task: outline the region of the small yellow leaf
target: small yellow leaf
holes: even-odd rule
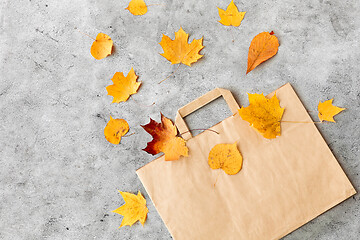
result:
[[[241,22],[242,21],[244,17],[246,12],[239,12],[238,9],[232,0],[230,4],[228,6],[226,10],[226,11],[220,8],[218,8],[220,19],[221,17],[220,23],[227,26],[240,26]]]
[[[116,103],[123,102],[127,101],[130,96],[131,95],[136,93],[141,84],[142,83],[136,81],[138,77],[135,73],[133,68],[132,67],[126,78],[122,72],[116,72],[111,80],[113,81],[113,85],[110,85],[106,87],[108,94],[109,95],[113,96],[113,100],[112,103]]]
[[[262,32],[254,37],[250,45],[248,55],[248,61],[247,70],[246,74],[247,74],[263,62],[269,59],[274,56],[277,52],[278,51],[279,43],[277,38],[272,31],[271,33],[266,32]]]
[[[129,10],[130,13],[134,15],[144,15],[147,11],[147,7],[144,1],[145,0],[131,0],[126,10]]]
[[[334,118],[333,117],[342,111],[346,109],[335,106],[332,104],[333,100],[333,99],[322,102],[320,101],[318,105],[318,112],[319,110],[318,116],[321,122],[322,121],[326,121],[335,122]]]
[[[203,38],[199,39],[194,39],[189,45],[188,40],[188,35],[182,28],[177,32],[175,32],[175,39],[173,40],[164,34],[161,41],[159,44],[162,46],[164,53],[160,54],[173,64],[182,63],[189,66],[193,63],[197,61],[204,55],[199,55],[199,51],[205,47],[202,44]]]
[[[119,191],[123,198],[125,202],[125,204],[118,208],[112,211],[113,212],[117,213],[124,216],[124,217],[119,228],[126,225],[131,226],[137,221],[138,221],[138,219],[143,226],[145,222],[147,217],[148,209],[146,205],[146,201],[139,191],[137,195],[131,193]]]
[[[208,163],[211,169],[218,169],[220,168],[225,171],[226,174],[231,175],[237,174],[241,169],[242,167],[243,160],[242,156],[237,147],[236,141],[234,144],[218,144],[213,147],[210,152],[208,158]]]
[[[271,139],[281,135],[280,121],[284,112],[284,108],[281,108],[279,101],[275,94],[271,99],[267,99],[263,94],[248,94],[250,103],[248,107],[243,107],[239,110],[239,114],[243,120],[247,121],[253,127],[261,134],[266,138]]]
[[[123,119],[113,119],[110,115],[110,119],[106,126],[104,130],[104,133],[106,140],[113,144],[119,144],[121,140],[121,137],[125,135],[129,130],[129,126],[127,122]]]
[[[112,53],[113,42],[111,38],[107,35],[103,33],[99,33],[96,38],[91,47],[91,54],[94,58],[98,60],[102,59],[106,57]]]

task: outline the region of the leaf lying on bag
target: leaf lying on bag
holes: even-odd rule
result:
[[[113,144],[119,144],[121,140],[121,137],[125,135],[129,130],[129,126],[127,122],[123,119],[113,119],[110,115],[110,119],[106,126],[104,130],[104,133],[106,140]]]
[[[279,101],[275,94],[271,99],[267,99],[263,94],[248,94],[249,99],[249,103],[250,103],[248,107],[243,107],[239,110],[239,114],[243,120],[249,122],[251,126],[255,128],[261,134],[266,138],[271,139],[281,135],[280,121],[284,112],[284,108],[281,108]]]
[[[161,114],[161,123],[158,123],[150,118],[150,123],[146,125],[141,125],[153,138],[152,142],[148,142],[147,147],[143,150],[153,155],[163,152],[165,155],[165,160],[167,161],[178,160],[182,156],[188,156],[188,148],[186,147],[186,143],[184,139],[180,137],[177,137],[177,129],[172,122],[172,121]]]
[[[256,67],[263,62],[274,56],[277,52],[278,51],[279,43],[277,37],[273,35],[273,32],[269,33],[267,32],[263,32],[254,37],[254,38],[251,42],[251,44],[249,48],[248,57],[248,63],[247,70],[246,74],[253,70]]]
[[[228,6],[226,10],[226,11],[220,8],[218,8],[220,19],[221,17],[220,23],[227,26],[240,26],[241,22],[242,21],[244,17],[246,12],[239,12],[238,9],[232,0],[230,4]]]
[[[229,175],[233,175],[237,173],[241,170],[242,166],[243,160],[242,156],[237,147],[236,141],[234,144],[218,144],[213,147],[210,152],[208,158],[208,163],[211,169],[218,169],[220,168],[225,171],[225,173]]]
[[[135,73],[133,68],[132,67],[126,78],[122,72],[116,72],[111,80],[113,81],[113,85],[110,85],[106,87],[108,94],[109,95],[113,96],[113,100],[112,103],[116,103],[123,102],[127,101],[130,96],[131,95],[136,93],[141,84],[142,83],[136,81],[138,77]]]
[[[99,33],[96,38],[91,47],[91,54],[94,58],[98,60],[102,59],[106,57],[112,53],[113,42],[111,38],[107,35],[103,33]]]
[[[173,64],[182,63],[186,65],[191,66],[191,64],[195,62],[203,56],[198,53],[204,47],[202,44],[203,38],[199,39],[195,39],[188,45],[188,35],[182,28],[177,32],[175,32],[175,39],[173,40],[164,34],[161,41],[159,44],[162,46],[164,53],[160,54]]]
[[[137,221],[138,221],[138,219],[143,226],[145,222],[147,217],[148,209],[146,205],[146,201],[139,191],[137,195],[131,193],[119,191],[123,198],[125,202],[125,204],[118,208],[112,211],[113,212],[117,213],[124,216],[124,217],[119,228],[126,225],[131,226]]]
[[[127,8],[125,9],[128,10],[131,14],[136,15],[145,15],[143,14],[147,13],[147,6],[144,1],[145,0],[131,0]]]
[[[342,111],[346,109],[335,106],[332,104],[333,100],[334,99],[331,99],[323,102],[320,101],[318,105],[318,112],[319,110],[318,116],[321,122],[322,121],[326,121],[335,122],[334,118],[333,117]]]

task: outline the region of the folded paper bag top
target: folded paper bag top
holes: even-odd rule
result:
[[[271,140],[264,138],[236,113],[210,128],[218,133],[207,130],[193,138],[182,118],[220,96],[224,97],[232,112],[237,113],[238,105],[229,90],[216,88],[178,110],[175,123],[187,142],[189,157],[181,157],[178,161],[166,162],[162,156],[137,170],[138,175],[161,217],[175,240],[241,239],[253,240],[279,239],[356,193],[356,192],[314,124],[304,123],[282,123],[281,136]],[[221,169],[213,170],[208,166],[207,159],[211,148],[220,143],[235,143],[243,156],[244,161],[242,170],[236,175],[227,175]],[[283,117],[283,121],[312,121],[290,84],[286,84],[270,95],[276,94],[285,110]]]

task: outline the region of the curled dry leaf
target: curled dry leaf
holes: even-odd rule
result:
[[[106,57],[112,53],[113,42],[111,38],[107,35],[103,33],[99,33],[96,38],[91,47],[91,54],[94,58],[98,60],[102,59]]]
[[[191,64],[195,62],[203,56],[199,54],[200,50],[204,47],[202,44],[203,38],[199,39],[195,39],[188,45],[188,35],[182,28],[177,32],[175,32],[175,39],[173,40],[164,34],[161,41],[159,44],[162,46],[164,53],[160,54],[173,64],[182,63],[186,65],[191,66]]]
[[[250,103],[248,107],[243,107],[239,110],[239,114],[243,120],[249,122],[251,126],[255,128],[263,137],[270,139],[274,138],[281,135],[280,121],[283,115],[284,109],[280,107],[279,101],[275,94],[271,99],[267,99],[263,94],[248,94],[249,99],[249,103]]]
[[[145,222],[147,217],[148,209],[146,205],[146,201],[139,191],[137,195],[131,193],[119,191],[123,198],[125,202],[125,204],[118,208],[112,211],[113,212],[117,213],[124,216],[124,217],[119,228],[126,225],[131,226],[137,221],[138,221],[138,219],[143,226]]]
[[[319,110],[318,116],[321,122],[322,121],[326,121],[335,122],[334,118],[333,117],[342,111],[346,109],[335,106],[332,104],[333,100],[333,99],[322,102],[320,101],[318,105],[318,112]]]
[[[279,44],[277,37],[273,35],[273,32],[269,33],[267,32],[263,32],[254,37],[254,38],[251,42],[251,44],[249,48],[248,59],[248,63],[246,75],[248,73],[258,66],[258,65],[272,57],[276,54],[278,50]]]
[[[188,149],[186,146],[186,141],[182,138],[177,136],[177,130],[176,126],[172,122],[172,121],[161,114],[161,123],[158,123],[150,118],[150,123],[146,125],[142,125],[145,131],[147,131],[153,138],[152,142],[148,142],[147,147],[143,150],[153,155],[155,155],[161,152],[165,153],[165,160],[167,161],[178,160],[182,156],[188,156]]]
[[[130,96],[131,95],[136,93],[141,84],[142,83],[136,81],[138,77],[135,73],[133,68],[132,67],[126,78],[122,72],[116,72],[111,80],[113,81],[113,85],[110,85],[106,87],[108,94],[109,95],[113,96],[113,100],[112,103],[116,103],[123,102],[127,101]]]
[[[129,126],[127,122],[123,119],[113,119],[110,115],[110,119],[106,126],[104,130],[104,133],[106,140],[113,144],[119,144],[121,140],[121,137],[125,135],[129,130]]]
[[[218,8],[220,19],[221,17],[220,23],[227,26],[240,26],[241,22],[242,21],[244,17],[246,12],[239,12],[238,9],[232,0],[230,4],[228,6],[226,10],[226,11],[220,8]]]
[[[225,171],[226,174],[231,175],[237,174],[241,169],[242,167],[243,160],[242,156],[237,147],[236,141],[234,144],[218,144],[213,147],[210,152],[208,158],[208,163],[211,169],[218,169],[220,168]]]
[[[143,14],[147,13],[147,6],[144,1],[145,0],[131,0],[127,8],[125,9],[128,10],[131,14],[136,15],[145,15]]]

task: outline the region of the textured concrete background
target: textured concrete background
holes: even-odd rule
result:
[[[240,28],[226,27],[218,23],[217,6],[225,9],[230,1],[188,0],[147,0],[147,4],[164,3],[160,6],[151,6],[145,16],[134,16],[124,9],[129,1],[101,0],[56,1],[26,0],[1,0],[0,5],[0,157],[0,239],[172,239],[135,173],[137,169],[155,158],[141,150],[151,138],[139,125],[149,123],[149,117],[159,120],[161,112],[173,119],[178,108],[215,87],[222,87],[232,90],[240,104],[248,104],[246,92],[269,93],[287,82],[291,83],[316,121],[316,108],[319,100],[335,98],[334,104],[348,109],[336,117],[337,124],[318,124],[319,129],[356,189],[360,189],[359,141],[360,131],[359,115],[360,107],[360,30],[360,4],[358,0],[341,1],[309,0],[235,1],[240,10],[247,12]],[[341,240],[358,239],[360,232],[360,197],[357,194],[284,238],[288,240],[302,239]],[[184,65],[173,76],[161,84],[157,84],[176,68],[159,54],[162,50],[159,44],[162,34],[172,37],[181,25],[190,35],[190,40],[204,36],[204,57],[190,68]],[[121,216],[110,212],[124,203],[116,189],[133,192],[140,190],[147,199],[149,209],[148,220],[143,228],[139,222],[132,227],[117,228],[122,220]],[[281,43],[278,54],[246,76],[247,52],[251,40],[258,33],[273,30]],[[143,83],[138,93],[126,103],[111,105],[112,97],[108,96],[105,88],[116,71],[128,73],[132,66]],[[230,114],[223,100],[218,100],[185,119],[192,128],[210,127]],[[105,140],[103,130],[110,116],[126,119],[130,123],[132,136],[124,139],[120,145],[112,145]],[[97,61],[90,54],[91,39],[78,32],[75,27],[94,37],[100,32],[110,35],[114,42],[115,52],[110,57]],[[157,103],[151,107],[142,107],[153,102]]]

